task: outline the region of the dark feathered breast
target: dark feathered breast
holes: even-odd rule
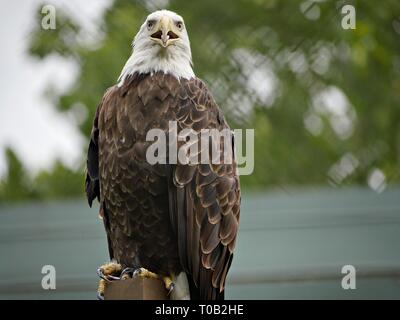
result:
[[[188,127],[198,132],[202,129],[216,129],[221,130],[229,128],[214,100],[201,80],[195,79],[178,81],[174,76],[157,73],[153,75],[133,75],[127,78],[121,87],[114,86],[106,92],[97,110],[88,151],[86,190],[90,205],[97,196],[100,200],[102,214],[109,243],[110,256],[125,266],[145,267],[154,272],[167,275],[184,271],[188,274],[192,298],[217,299],[222,297],[225,279],[231,263],[238,229],[240,208],[240,190],[235,163],[186,165],[182,164],[162,164],[150,165],[146,160],[146,150],[152,142],[146,142],[146,134],[150,129],[157,128],[167,132],[169,121],[177,121],[179,131]]]

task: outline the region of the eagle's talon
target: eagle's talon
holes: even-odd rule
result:
[[[97,273],[100,278],[107,281],[112,280],[117,280],[121,279],[119,278],[122,268],[121,264],[111,262],[105,264],[101,266],[97,269]]]
[[[104,299],[104,294],[102,294],[98,292],[97,295],[97,299],[103,301]]]
[[[164,283],[165,287],[168,292],[168,294],[169,296],[174,289],[175,287],[175,285],[170,277],[166,276],[168,277],[163,277],[162,279]]]
[[[167,287],[168,293],[167,295],[170,295],[175,288],[175,284],[173,283],[171,283],[169,287],[169,291]]]
[[[147,278],[159,279],[159,276],[155,273],[148,270],[142,267],[141,268],[135,269],[133,272],[132,278],[133,277],[140,276],[140,277]]]
[[[108,281],[107,277],[105,276],[100,266],[97,270],[97,275],[103,280]]]
[[[140,275],[140,269],[135,269],[132,274],[132,278],[134,278]]]
[[[120,279],[124,280],[126,279],[133,278],[135,275],[134,274],[136,270],[132,268],[126,267],[128,268],[126,268],[122,271],[120,275]]]

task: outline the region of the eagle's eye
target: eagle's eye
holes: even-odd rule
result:
[[[176,25],[179,30],[182,30],[183,28],[183,22],[179,21],[175,23],[177,24]]]
[[[152,20],[151,20],[147,22],[147,27],[149,30],[152,29],[153,25],[154,27],[155,22]]]

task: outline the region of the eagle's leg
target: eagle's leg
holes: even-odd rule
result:
[[[106,278],[110,276],[114,277],[118,277],[121,273],[122,267],[120,264],[111,262],[103,265],[98,268],[98,273],[101,278],[98,285],[97,294],[99,299],[103,299],[104,295],[105,286],[106,280],[103,278]]]

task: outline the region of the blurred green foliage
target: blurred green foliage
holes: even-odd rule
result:
[[[60,161],[56,161],[54,165],[49,170],[39,172],[34,178],[29,174],[21,162],[11,148],[6,149],[7,174],[0,182],[0,203],[5,202],[10,202],[26,200],[47,200],[59,198],[73,198],[82,195],[83,191],[83,182],[82,184],[83,170],[76,171],[66,168]]]
[[[170,0],[167,8],[176,11],[184,17],[191,41],[195,73],[206,81],[233,128],[255,128],[255,171],[251,176],[241,176],[242,186],[254,188],[329,183],[336,186],[350,184],[365,184],[372,169],[380,168],[389,183],[398,182],[400,161],[400,1],[388,0],[383,3],[372,1],[316,1],[238,0],[202,1]],[[88,116],[79,126],[85,138],[89,136],[96,107],[106,89],[115,83],[124,64],[131,53],[131,41],[148,13],[156,9],[160,1],[115,0],[105,12],[96,32],[91,34],[80,25],[71,10],[64,12],[63,7],[57,8],[57,30],[44,30],[40,28],[40,13],[30,39],[30,55],[43,59],[54,53],[75,60],[80,67],[80,72],[73,87],[65,94],[55,95],[56,107],[62,112],[68,111],[78,103],[86,108]],[[14,171],[19,165],[14,157],[0,194],[2,198],[15,199],[34,197],[62,197],[82,194],[83,171],[71,172],[58,162],[51,171],[41,173],[35,180],[33,189],[28,189]],[[353,4],[356,9],[356,30],[344,30],[341,25],[343,15],[340,10],[344,4]]]
[[[27,173],[24,168],[23,165],[11,148],[7,148],[5,151],[6,161],[8,170],[6,175],[0,183],[0,202],[11,201],[16,201],[26,199],[32,199],[36,197],[35,193],[31,186]]]

